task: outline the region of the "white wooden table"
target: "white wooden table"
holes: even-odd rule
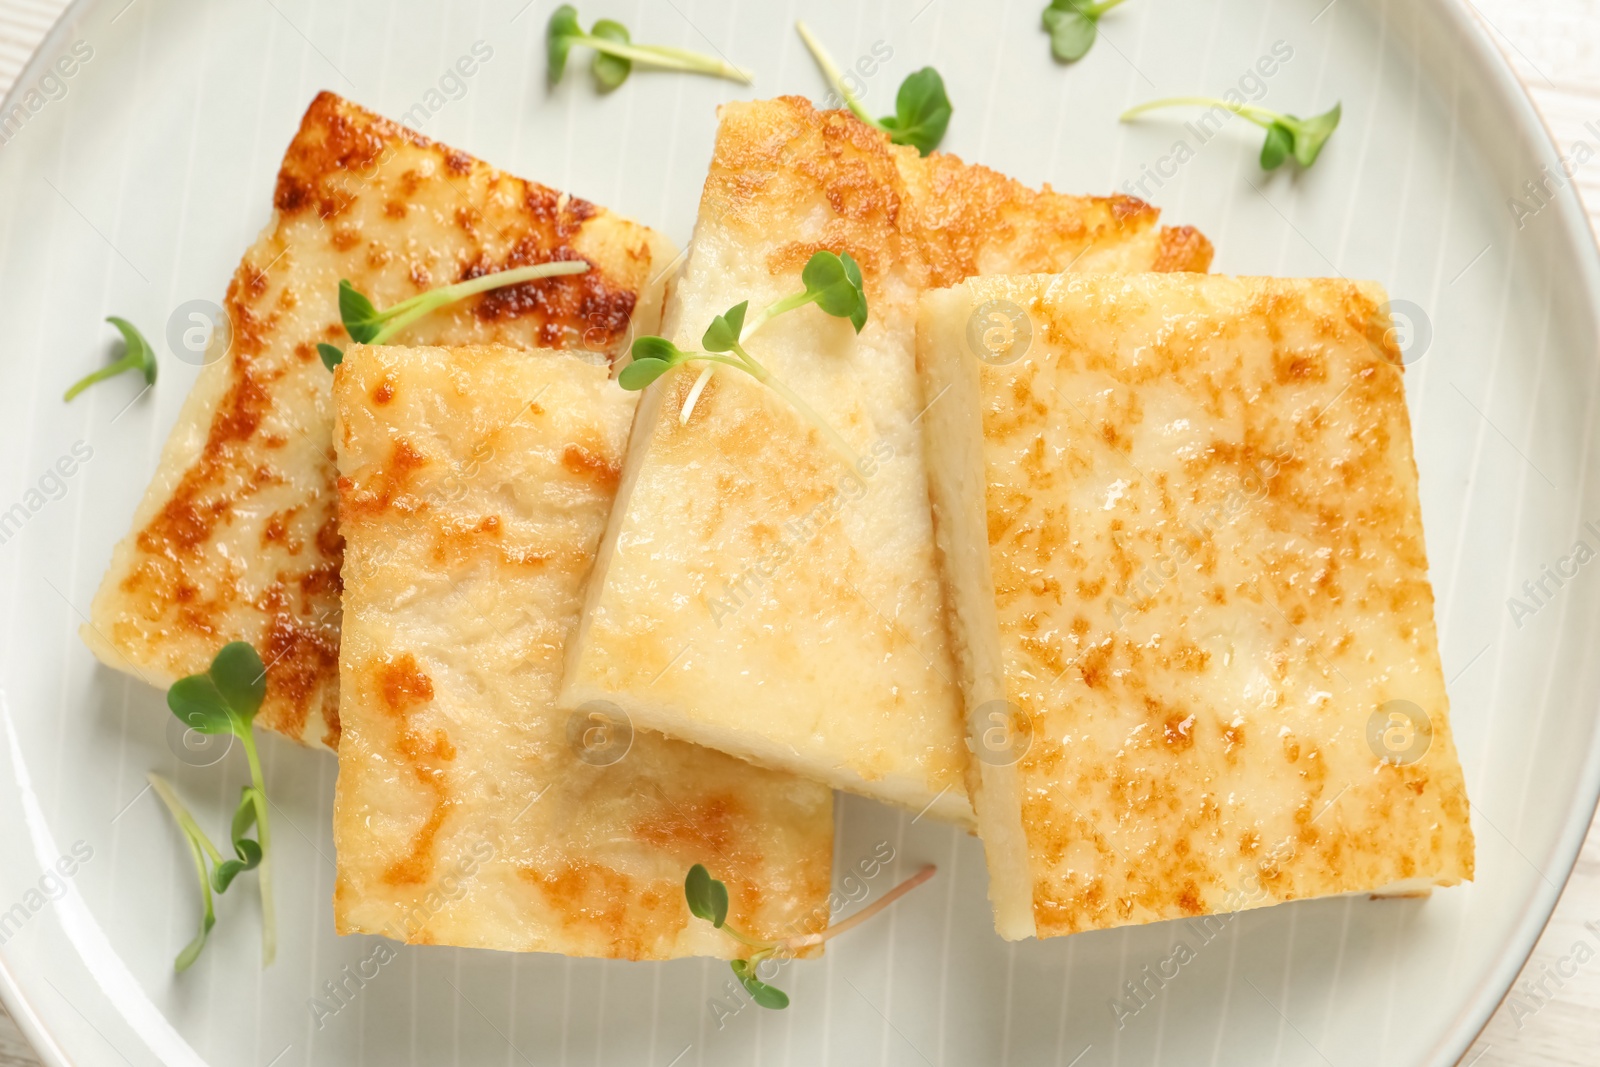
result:
[[[1514,990],[1461,1062],[1464,1067],[1506,1066],[1593,1067],[1600,1064],[1600,819],[1591,827],[1583,853],[1555,913]],[[1564,151],[1581,139],[1594,140],[1584,123],[1600,123],[1600,0],[1476,0],[1474,5],[1526,84]],[[0,0],[0,93],[7,89],[64,4],[66,0]],[[38,1067],[39,1062],[0,1008],[0,1067]],[[1577,184],[1595,222],[1600,227],[1600,160],[1578,170]]]

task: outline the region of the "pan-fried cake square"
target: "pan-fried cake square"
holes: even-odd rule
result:
[[[1357,891],[1421,892],[1473,876],[1473,838],[1440,665],[1400,361],[1382,288],[1365,282],[1154,275],[986,278],[922,297],[917,346],[926,389],[946,394],[925,419],[935,515],[974,747],[975,800],[999,931],[1004,937],[1047,936]],[[1005,322],[1008,344],[985,345],[983,328]]]
[[[493,292],[428,316],[403,335],[412,342],[583,349],[598,363],[627,346],[631,322],[646,334],[658,328],[662,274],[675,252],[659,235],[584,201],[510,175],[378,117],[328,92],[313,101],[284,157],[276,188],[273,220],[242,261],[224,297],[233,345],[204,367],[167,441],[158,469],[100,586],[82,637],[104,662],[162,686],[205,668],[216,649],[229,640],[249,640],[268,665],[268,693],[258,723],[309,743],[336,745],[340,543],[335,517],[331,377],[316,355],[316,342],[345,342],[336,303],[338,281],[347,277],[381,307],[456,280],[550,259],[586,259],[592,271]]]
[[[334,825],[338,859],[335,908],[339,932],[381,933],[411,942],[639,959],[729,954],[738,944],[687,912],[682,885],[689,867],[702,861],[730,886],[732,914],[772,937],[797,932],[826,911],[832,848],[832,794],[825,787],[640,730],[600,708],[559,715],[552,707],[564,654],[614,494],[635,400],[608,378],[607,371],[566,354],[495,348],[357,347],[345,359],[335,383],[341,526],[346,540],[339,763]]]
[[[802,288],[801,269],[818,248],[850,253],[861,265],[871,311],[862,334],[812,307],[780,317],[751,338],[748,348],[837,428],[860,458],[852,470],[781,399],[746,376],[718,368],[684,424],[679,416],[700,369],[676,371],[650,388],[640,407],[623,484],[561,699],[568,707],[597,697],[614,701],[649,728],[941,817],[971,822],[963,781],[967,757],[936,569],[919,422],[925,403],[913,366],[916,294],[984,270],[1206,269],[1211,249],[1200,234],[1157,228],[1155,210],[1129,198],[1087,199],[1036,191],[945,154],[924,159],[842,112],[818,112],[800,98],[725,105],[690,256],[669,302],[665,333],[681,347],[695,350],[711,318],[747,298],[753,311]]]

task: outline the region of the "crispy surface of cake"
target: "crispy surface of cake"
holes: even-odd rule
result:
[[[926,424],[934,511],[974,749],[975,800],[1000,934],[1009,938],[1055,935],[1358,891],[1415,892],[1472,878],[1473,842],[1463,778],[1449,727],[1400,361],[1380,286],[1340,281],[1108,274],[978,279],[922,298],[917,347],[927,390],[945,393]],[[983,330],[1003,323],[1007,344],[986,347]]]
[[[731,921],[754,936],[781,936],[826,926],[832,850],[832,795],[828,788],[638,729],[600,708],[560,714],[552,707],[563,659],[614,494],[635,400],[597,367],[569,354],[496,348],[355,347],[338,371],[334,392],[346,587],[341,658],[341,736],[334,824],[338,869],[334,904],[339,932],[383,934],[409,942],[641,959],[734,954],[738,942],[688,914],[682,883],[691,866],[702,862],[729,886]]]
[[[679,417],[700,368],[678,369],[651,387],[641,404],[622,486],[561,700],[570,707],[597,697],[615,701],[650,728],[939,817],[971,822],[964,782],[967,755],[935,561],[919,421],[926,404],[913,364],[917,294],[983,270],[1198,269],[1209,266],[1210,246],[1194,231],[1160,229],[1155,210],[1130,197],[1082,198],[1036,190],[948,155],[918,156],[843,112],[818,112],[802,99],[725,105],[686,270],[670,298],[664,332],[682,348],[695,350],[710,319],[745,299],[755,311],[802,288],[801,271],[816,250],[846,252],[860,263],[871,313],[862,333],[812,306],[781,316],[749,338],[748,350],[815,408],[847,441],[858,459],[846,464],[796,411],[745,374],[720,368],[704,387],[686,424]]]
[[[660,236],[590,203],[512,176],[380,118],[330,93],[314,100],[284,157],[276,187],[273,220],[244,257],[224,297],[232,341],[218,340],[179,416],[127,536],[117,545],[82,634],[103,662],[162,686],[205,668],[217,648],[232,639],[251,642],[268,665],[268,694],[257,723],[309,743],[336,745],[341,544],[335,519],[331,378],[315,351],[317,342],[346,343],[337,306],[337,283],[347,277],[381,308],[435,286],[531,263],[580,257],[592,265],[583,275],[548,279],[485,294],[434,313],[406,330],[403,341],[581,349],[600,364],[627,345],[631,324],[648,333],[658,328],[662,275],[674,252]]]

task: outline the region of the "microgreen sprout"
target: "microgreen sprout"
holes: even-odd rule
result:
[[[1130,109],[1122,114],[1121,121],[1127,121],[1155,109],[1177,106],[1192,106],[1227,109],[1266,130],[1266,138],[1260,154],[1260,165],[1265,170],[1274,170],[1292,156],[1301,168],[1308,168],[1315,163],[1323,147],[1339,124],[1342,105],[1336,104],[1330,111],[1305,119],[1248,104],[1207,97],[1176,97],[1152,101]]]
[[[609,92],[619,87],[631,73],[633,64],[631,59],[601,51],[596,51],[591,64],[591,69],[598,87],[603,92]],[[591,29],[591,35],[596,38],[624,45],[631,45],[631,35],[624,25],[614,20],[602,19],[596,21]]]
[[[896,96],[896,114],[874,120],[849,88],[840,69],[804,22],[796,22],[796,28],[832,88],[851,111],[864,122],[888,134],[893,143],[914,146],[924,157],[936,148],[946,132],[953,109],[946,93],[942,78],[933,67],[925,67],[911,74],[902,83]]]
[[[541,263],[483,275],[472,279],[432,289],[402,301],[380,312],[369,299],[344,278],[339,283],[339,308],[345,331],[355,342],[372,345],[385,344],[411,324],[435,310],[479,293],[549,277],[580,274],[589,270],[589,264],[582,260],[564,260]],[[343,353],[333,345],[323,343],[317,346],[322,360],[330,370],[342,361]]]
[[[648,336],[637,339],[632,346],[633,361],[619,373],[619,384],[626,390],[643,390],[673,367],[697,361],[707,364],[680,412],[680,422],[686,423],[714,364],[721,364],[741,369],[779,394],[816,428],[848,463],[855,464],[856,456],[848,444],[808,403],[762,365],[744,348],[744,341],[777,316],[814,303],[831,316],[847,319],[859,334],[869,315],[860,267],[850,255],[820,250],[812,255],[802,272],[803,290],[773,303],[747,322],[748,300],[715,317],[701,338],[705,351],[684,351],[662,337]]]
[[[215,922],[215,913],[209,875],[210,866],[222,862],[221,855],[178,797],[170,784],[153,772],[147,776],[154,791],[167,807],[184,834],[196,871],[202,902],[201,924],[197,934],[175,959],[175,969],[179,972],[186,970],[198,957]]]
[[[1123,0],[1053,0],[1042,12],[1042,26],[1050,34],[1052,54],[1060,61],[1069,62],[1078,60],[1088,52],[1097,39],[1099,18],[1121,4]]]
[[[91,385],[131,370],[139,370],[147,385],[153,385],[157,376],[156,357],[150,345],[134,325],[121,317],[112,316],[105,319],[121,333],[125,343],[123,356],[111,364],[87,375],[72,385],[63,396],[64,401],[70,401]]]
[[[225,893],[239,873],[258,869],[263,919],[263,966],[270,965],[275,956],[276,930],[269,860],[270,831],[262,771],[252,732],[253,721],[266,694],[265,668],[253,647],[241,641],[225,645],[215,656],[207,672],[182,678],[168,690],[168,705],[176,717],[192,730],[209,735],[229,734],[240,740],[249,765],[251,784],[242,788],[240,801],[231,819],[230,838],[236,856],[226,860],[187,811],[170,786],[156,775],[150,775],[151,783],[184,832],[200,880],[203,910],[201,928],[195,939],[176,957],[175,968],[182,972],[196,960],[215,921],[212,894]],[[246,836],[254,827],[256,838]]]
[[[783,960],[794,957],[800,950],[820,944],[868,920],[932,877],[937,869],[929,865],[847,919],[831,925],[822,932],[769,940],[752,937],[727,924],[729,894],[725,884],[713,878],[703,865],[695,864],[685,878],[685,897],[692,915],[713,924],[751,951],[743,958],[732,960],[730,964],[735,975],[757,1005],[771,1009],[784,1009],[790,1004],[785,993],[761,980],[758,973],[759,966],[769,959]]]
[[[721,59],[670,46],[632,44],[630,32],[620,23],[609,19],[598,20],[587,34],[583,31],[574,6],[565,3],[556,8],[547,25],[546,38],[549,81],[553,84],[562,79],[571,49],[576,45],[586,46],[595,51],[592,72],[601,91],[612,91],[625,81],[636,64],[647,68],[703,74],[749,84],[754,80],[751,73]]]
[[[738,339],[752,335],[778,315],[815,303],[830,316],[849,319],[857,334],[863,329],[869,315],[860,266],[848,253],[837,254],[823,250],[813,254],[802,271],[803,290],[773,303],[751,321],[748,328]]]

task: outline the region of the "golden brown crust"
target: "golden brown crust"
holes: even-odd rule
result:
[[[636,400],[597,367],[557,352],[357,345],[347,355],[334,384],[341,422],[337,431],[347,551],[341,706],[344,718],[333,824],[338,857],[335,916],[340,932],[386,933],[412,942],[638,959],[738,952],[738,943],[689,915],[681,886],[689,867],[702,862],[729,887],[731,921],[759,936],[781,935],[826,910],[832,845],[831,793],[823,787],[637,729],[617,759],[590,750],[596,725],[585,711],[571,717],[552,706],[565,649],[611,502]]]
[[[968,164],[951,154],[937,153],[920,160],[913,151],[902,161],[917,188],[917,228],[922,250],[929,264],[929,287],[946,287],[982,273],[1055,273],[1069,269],[1084,249],[1133,241],[1154,226],[1160,212],[1142,201],[1128,196],[1084,197],[1057,193],[1047,185],[1038,191],[979,164]],[[1164,269],[1151,264],[1144,269]]]
[[[651,277],[660,271],[667,245],[655,235],[578,198],[511,176],[325,92],[314,99],[286,152],[274,192],[275,220],[244,257],[227,290],[224,307],[232,326],[232,349],[205,368],[164,452],[160,468],[104,581],[85,638],[106,662],[162,685],[204,668],[218,646],[236,638],[254,643],[268,665],[268,696],[257,722],[308,743],[336,744],[341,541],[336,523],[329,376],[316,355],[316,342],[346,343],[336,304],[336,282],[348,277],[380,307],[435,286],[535,262],[581,259],[592,265],[587,273],[507,287],[436,313],[408,329],[407,340],[582,349],[599,361],[622,351],[636,312],[654,330],[661,296]]]
[[[903,262],[916,244],[907,202],[908,192],[897,168],[897,157],[910,150],[891,145],[886,138],[845,111],[817,111],[802,97],[781,97],[755,106],[761,109],[761,121],[722,122],[702,199],[700,215],[737,234],[744,232],[753,247],[767,248],[774,233],[804,236],[784,241],[766,256],[766,267],[775,275],[799,269],[818,249],[848,250],[861,266],[870,301],[882,277]],[[807,226],[799,218],[820,202],[828,210],[814,214]]]
[[[486,192],[486,197],[458,196],[450,211],[454,223],[469,239],[454,276],[442,276],[418,264],[418,288],[429,288],[546,261],[585,259],[572,245],[585,224],[602,210],[586,200],[504,173],[463,152],[438,143],[324,90],[314,99],[286,153],[276,184],[274,204],[282,219],[312,210],[323,223],[334,224],[331,242],[349,252],[362,245],[362,229],[337,226],[360,200],[372,197],[398,159],[406,167],[398,190],[425,209],[429,185]],[[586,274],[511,287],[484,295],[474,302],[477,315],[487,322],[527,316],[538,322],[538,343],[547,347],[571,347],[577,338],[590,350],[612,349],[624,336],[638,296],[638,284],[595,269]],[[441,167],[426,176],[400,153],[409,148],[432,157]],[[403,200],[386,200],[383,211],[387,218],[405,219],[409,208]],[[374,247],[368,254],[391,255],[395,249]]]
[[[969,707],[1006,698],[1033,724],[1032,743],[1016,764],[986,768],[977,805],[987,848],[1025,845],[1028,871],[1002,871],[997,902],[1027,901],[1028,923],[1001,932],[1045,936],[1392,886],[1451,885],[1474,874],[1473,839],[1463,778],[1449,726],[1399,357],[1379,286],[1340,280],[1143,276],[985,278],[923,300],[924,366],[969,370],[972,385],[932,417],[968,412],[968,439],[983,464],[964,500],[982,517],[946,560],[984,559],[988,573],[951,569],[958,623],[976,656],[968,674]],[[975,366],[961,338],[971,307],[1000,298],[1026,310],[1034,343],[1014,364]],[[946,461],[935,473],[941,525],[954,529],[956,464]],[[1386,760],[1377,738],[1412,729],[1428,742]],[[937,423],[928,432],[955,439],[954,423]]]
[[[741,107],[760,109],[760,121],[722,122],[702,201],[701,216],[750,233],[753,243],[766,245],[772,232],[805,232],[767,257],[767,267],[774,275],[791,271],[819,249],[847,250],[860,262],[871,299],[876,279],[887,271],[913,269],[922,288],[948,287],[980,273],[1055,273],[1101,261],[1107,269],[1205,272],[1211,262],[1212,244],[1194,227],[1156,228],[1159,210],[1130,196],[1086,197],[1058,193],[1047,185],[1038,190],[981,165],[966,163],[953,154],[936,152],[923,159],[912,147],[897,145],[846,110],[818,111],[803,97],[787,96]],[[797,210],[821,200],[827,213]]]
[[[1037,190],[944,153],[924,158],[843,111],[818,111],[802,98],[783,98],[724,105],[691,253],[676,287],[663,332],[682,348],[696,347],[708,320],[743,298],[756,308],[796,291],[807,259],[819,249],[850,253],[860,264],[872,313],[860,332],[810,311],[763,326],[756,348],[763,363],[844,438],[859,460],[853,480],[794,408],[751,379],[720,374],[710,378],[686,426],[679,414],[695,374],[676,374],[655,384],[634,428],[619,511],[610,529],[562,697],[570,707],[596,697],[618,702],[645,727],[940,817],[972,821],[961,785],[968,758],[931,532],[921,426],[925,395],[915,377],[916,294],[982,272],[1151,270],[1159,251],[1155,208],[1129,197],[1084,198]]]
[[[1209,271],[1213,258],[1214,249],[1211,242],[1195,228],[1190,226],[1162,227],[1158,255],[1151,269],[1155,272],[1184,272],[1205,273]]]

